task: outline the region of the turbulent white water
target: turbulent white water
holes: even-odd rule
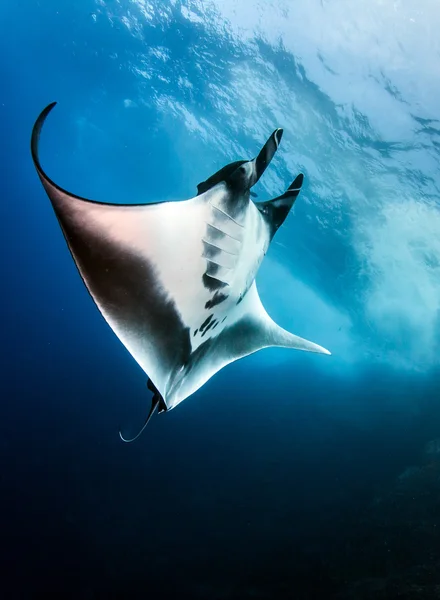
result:
[[[233,0],[172,2],[138,0],[128,3],[107,4],[97,0],[95,22],[105,19],[139,42],[137,54],[116,58],[138,81],[138,95],[123,102],[132,111],[153,103],[171,132],[177,123],[180,128],[175,138],[175,156],[194,155],[193,177],[202,176],[225,160],[251,156],[274,127],[281,126],[286,130],[277,163],[265,176],[259,191],[262,196],[279,193],[298,171],[304,171],[307,181],[294,212],[277,238],[279,245],[272,258],[279,263],[287,262],[290,271],[289,294],[274,302],[269,291],[266,296],[276,311],[282,307],[286,325],[293,305],[297,320],[306,324],[310,320],[322,324],[320,343],[336,349],[343,360],[363,359],[367,355],[406,369],[426,370],[438,364],[440,333],[440,191],[439,187],[440,113],[440,11],[435,0],[383,2],[378,0],[328,2],[315,0],[308,2]],[[305,289],[310,289],[335,317],[322,322],[318,308],[315,316]],[[260,284],[267,289],[267,268]]]

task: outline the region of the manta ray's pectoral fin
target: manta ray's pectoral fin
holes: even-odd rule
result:
[[[191,224],[188,213],[194,205],[192,201],[162,202],[143,204],[112,204],[80,197],[61,187],[45,173],[39,159],[39,137],[46,118],[56,104],[52,103],[44,109],[35,122],[31,138],[31,150],[35,167],[50,200],[71,254],[85,285],[101,314],[114,332],[143,370],[153,381],[160,394],[152,411],[164,409],[166,384],[176,364],[184,363],[191,351],[189,328],[182,319],[179,309],[179,298],[169,292],[164,280],[174,280],[167,265],[174,260],[180,260],[183,268],[192,258],[189,250],[189,259],[180,259],[180,253],[174,247],[186,247],[186,223]]]
[[[288,348],[323,354],[331,354],[328,350],[321,346],[315,343],[295,335],[289,332],[278,325],[272,320],[262,305],[256,286],[254,282],[243,300],[242,316],[231,329],[229,334],[232,339],[229,340],[229,345],[239,350],[238,354],[243,355],[250,354],[258,350],[269,347],[279,347]],[[226,335],[229,335],[226,329]]]
[[[288,188],[285,193],[280,196],[268,201],[255,204],[265,220],[269,227],[270,231],[272,237],[284,221],[292,207],[302,187],[304,177],[303,174],[299,174]]]
[[[176,380],[167,392],[167,406],[172,408],[199,388],[223,367],[235,361],[265,348],[274,347],[288,348],[329,355],[329,351],[323,347],[310,341],[290,333],[279,326],[272,320],[264,308],[261,301],[254,281],[245,296],[237,302],[235,309],[229,316],[231,324],[226,326],[220,334],[209,339],[198,347],[192,354],[183,380]]]
[[[138,433],[132,438],[124,438],[120,430],[119,435],[122,441],[126,443],[130,443],[138,439],[145,429],[157,408],[159,413],[166,411],[167,409],[166,405],[161,395],[156,388],[150,378],[147,384],[148,389],[153,392],[151,407],[149,412],[142,427]]]

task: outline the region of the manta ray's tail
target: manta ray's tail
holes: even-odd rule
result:
[[[149,390],[153,392],[151,407],[149,412],[142,427],[139,431],[134,437],[130,438],[126,438],[123,436],[121,431],[119,431],[119,435],[121,440],[126,443],[130,443],[134,441],[139,438],[145,429],[157,408],[159,408],[159,413],[167,410],[167,407],[161,395],[150,379],[149,378],[147,385]]]
[[[140,437],[150,420],[159,405],[159,401],[156,396],[153,396],[152,403],[149,413],[142,427],[138,433],[134,437],[130,438],[125,438],[119,430],[119,435],[121,440],[126,443],[130,443],[133,442]]]

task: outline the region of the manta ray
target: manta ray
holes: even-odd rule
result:
[[[123,441],[132,441],[140,435],[156,409],[160,412],[171,410],[198,390],[216,373],[228,364],[267,347],[284,347],[326,354],[331,353],[321,346],[290,333],[276,324],[263,307],[255,282],[257,272],[276,232],[283,223],[299,193],[303,182],[303,175],[299,174],[283,194],[269,201],[253,202],[251,188],[257,183],[277,151],[284,131],[279,128],[273,132],[257,156],[251,160],[239,160],[226,165],[197,186],[197,195],[186,200],[139,204],[114,204],[89,200],[66,191],[48,177],[41,166],[38,149],[41,129],[55,102],[46,107],[36,120],[31,136],[31,153],[37,172],[50,200],[71,254],[85,285],[105,320],[148,377],[148,387],[153,393],[150,411],[141,430],[132,440],[119,435]]]

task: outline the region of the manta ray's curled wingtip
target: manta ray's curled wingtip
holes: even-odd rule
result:
[[[31,152],[34,163],[40,175],[43,172],[40,164],[38,148],[38,144],[42,127],[48,115],[57,104],[56,100],[45,107],[41,112],[34,124],[31,137]]]

